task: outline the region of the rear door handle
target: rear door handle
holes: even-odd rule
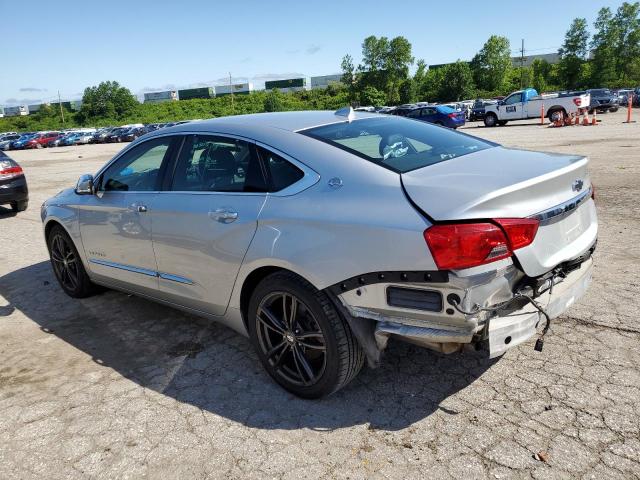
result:
[[[137,203],[133,203],[129,208],[134,211],[140,213],[146,213],[147,211],[147,206],[143,204]]]
[[[224,223],[230,223],[238,219],[238,213],[230,209],[226,208],[220,208],[213,211],[210,211],[208,215],[212,219]]]

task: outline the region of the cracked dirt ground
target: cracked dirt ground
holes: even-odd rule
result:
[[[302,401],[281,390],[265,375],[247,340],[225,328],[138,298],[111,291],[82,301],[68,299],[57,286],[48,263],[39,220],[39,206],[45,198],[74,183],[79,174],[94,171],[120,147],[111,145],[10,153],[25,168],[31,188],[31,207],[17,217],[0,209],[0,479],[137,478],[567,478],[619,479],[640,478],[640,326],[637,319],[640,302],[640,166],[640,124],[622,125],[623,114],[600,115],[600,126],[548,129],[529,124],[490,129],[469,127],[464,130],[511,146],[590,155],[601,225],[593,284],[587,296],[554,323],[542,353],[534,352],[532,340],[493,362],[478,353],[446,356],[399,343],[392,344],[379,370],[365,370],[349,387],[322,401]]]

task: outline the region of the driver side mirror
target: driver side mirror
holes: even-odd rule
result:
[[[94,179],[92,175],[88,174],[83,174],[79,179],[76,185],[75,193],[79,195],[94,195]]]

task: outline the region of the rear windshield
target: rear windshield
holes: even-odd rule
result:
[[[496,146],[496,144],[448,129],[435,126],[421,121],[392,116],[370,118],[316,127],[298,132],[311,137],[320,140],[347,151],[396,172],[403,173]]]

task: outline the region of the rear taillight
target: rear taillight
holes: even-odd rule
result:
[[[24,174],[22,168],[18,166],[14,166],[3,168],[0,165],[0,180],[7,180],[18,177]]]
[[[515,249],[524,247],[532,243],[537,232],[539,221],[530,219],[494,219],[495,223],[487,222],[451,224],[440,224],[432,226],[424,232],[424,237],[438,268],[444,270],[469,268],[510,257]]]
[[[581,106],[582,102],[581,98],[577,97],[579,98],[574,98],[573,101],[574,104],[579,107]]]

